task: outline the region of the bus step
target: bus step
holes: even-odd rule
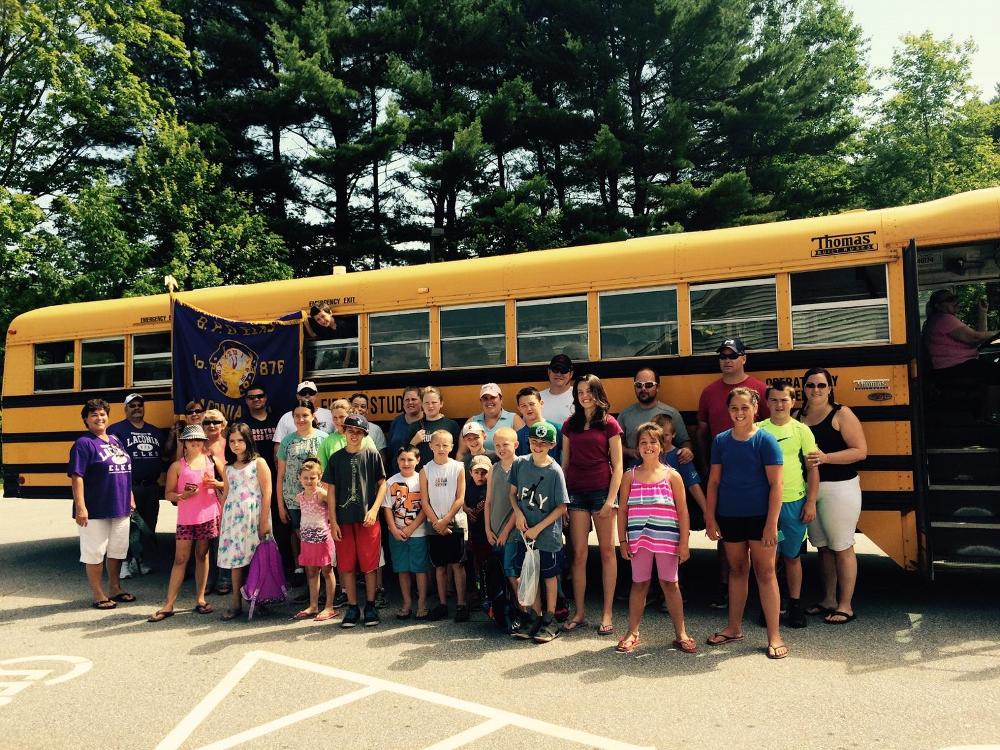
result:
[[[1000,569],[1000,559],[988,558],[965,557],[963,558],[949,558],[935,559],[932,565],[936,568],[961,569]]]
[[[931,521],[930,527],[932,547],[934,558],[952,560],[974,558],[991,560],[1000,565],[1000,522]]]
[[[927,507],[930,518],[934,521],[979,522],[983,523],[1000,522],[1000,488],[996,485],[968,484],[949,484],[945,485],[931,484],[927,496]]]
[[[955,448],[931,448],[926,450],[929,477],[932,485],[970,484],[983,485],[1000,485],[1000,449],[980,446],[968,446]]]

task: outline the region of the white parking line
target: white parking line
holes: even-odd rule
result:
[[[399,683],[264,651],[253,651],[246,654],[219,683],[157,746],[157,750],[178,750],[195,730],[230,693],[258,662],[270,662],[358,684],[364,687],[348,694],[284,716],[207,745],[201,750],[222,750],[257,738],[293,724],[382,692],[388,692],[483,717],[485,721],[430,746],[427,750],[453,750],[509,726],[516,727],[562,740],[607,750],[653,750],[638,746],[445,695]]]

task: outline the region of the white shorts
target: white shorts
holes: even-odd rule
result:
[[[89,519],[86,526],[78,526],[81,552],[80,562],[87,564],[100,564],[104,561],[105,555],[109,558],[122,560],[126,559],[129,543],[130,516],[108,519]]]
[[[821,481],[819,487],[816,518],[808,526],[809,542],[818,548],[827,547],[833,551],[843,551],[853,546],[855,542],[855,533],[862,506],[862,496],[859,476],[851,479],[840,481]]]

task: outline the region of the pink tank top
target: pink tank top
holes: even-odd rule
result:
[[[177,523],[183,525],[196,525],[210,521],[219,516],[219,504],[215,489],[203,486],[202,481],[205,476],[214,477],[214,469],[209,458],[205,469],[195,469],[189,466],[183,456],[180,460],[181,468],[175,492],[183,493],[186,484],[197,484],[199,488],[197,494],[185,500],[180,500],[178,506]]]

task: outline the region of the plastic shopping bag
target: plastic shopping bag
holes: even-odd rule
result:
[[[537,597],[540,573],[540,557],[533,541],[524,538],[526,549],[524,561],[521,568],[518,592],[518,600],[523,607],[532,607]]]

